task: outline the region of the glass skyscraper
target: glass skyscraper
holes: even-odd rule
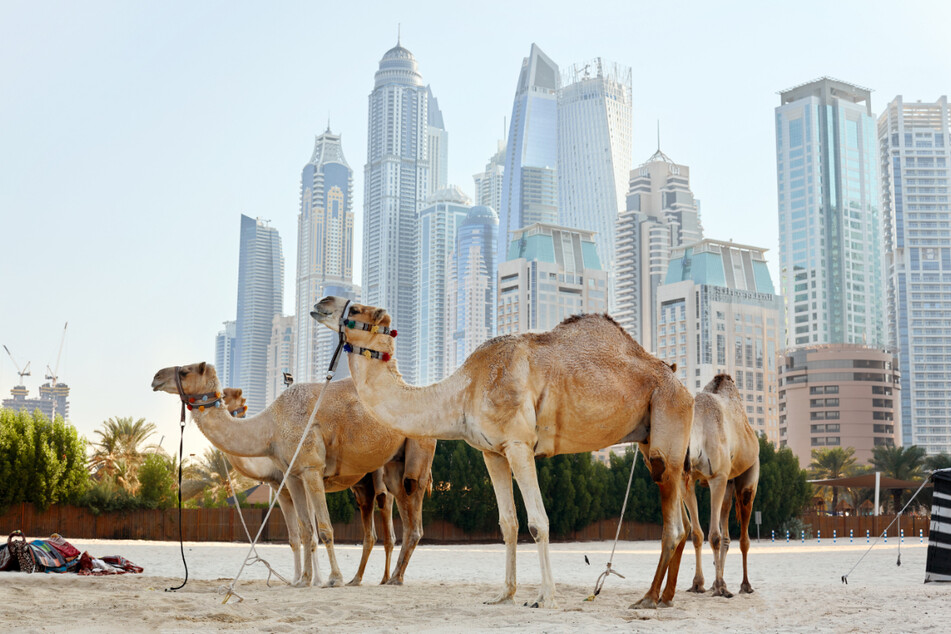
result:
[[[499,216],[500,224],[496,250],[498,263],[505,261],[509,243],[513,232],[536,222],[558,223],[558,197],[557,174],[558,153],[557,134],[558,130],[557,95],[560,81],[558,66],[533,43],[528,57],[524,59],[518,81],[507,142]]]
[[[236,334],[236,321],[225,321],[223,330],[219,331],[216,337],[215,356],[215,362],[216,372],[220,382],[223,387],[233,386],[236,382],[234,375],[234,361]]]
[[[267,404],[267,350],[270,342],[273,316],[282,314],[283,300],[284,264],[280,236],[275,228],[267,226],[264,221],[241,215],[241,221],[234,373],[238,383],[229,387],[240,387],[248,403],[248,413],[252,415],[263,410]]]
[[[883,246],[879,205],[878,161],[876,128],[868,89],[825,77],[780,93],[781,104],[775,111],[781,287],[786,306],[786,347],[817,343],[857,343],[877,347],[885,346],[884,307]]]
[[[458,367],[476,348],[495,334],[496,296],[496,281],[495,244],[498,227],[498,216],[491,207],[480,205],[471,208],[457,233],[453,254],[451,279],[453,284],[450,293],[450,324],[453,329],[450,348],[449,373]]]
[[[558,154],[559,224],[593,231],[604,269],[609,274],[609,311],[615,310],[615,244],[618,213],[624,209],[631,163],[632,93],[632,77],[630,68],[596,58],[582,64],[576,64],[562,74],[562,84],[558,94]]]
[[[906,102],[898,95],[878,118],[878,139],[881,147],[882,209],[884,216],[889,340],[897,348],[903,385],[901,392],[901,438],[904,445],[916,444],[931,453],[951,452],[951,399],[947,391],[951,378],[951,202],[948,197],[951,184],[951,116],[945,95],[933,103]]]
[[[312,155],[301,174],[296,283],[295,350],[290,358],[295,360],[294,376],[296,381],[307,382],[323,380],[337,342],[336,334],[316,322],[309,316],[313,306],[325,294],[357,299],[360,291],[353,283],[353,263],[354,217],[352,209],[353,186],[352,171],[343,154],[340,135],[333,134],[328,127],[327,131],[317,137]],[[337,377],[349,376],[347,363],[339,363]]]
[[[445,180],[447,137],[437,102],[428,86],[424,85],[414,55],[399,44],[385,53],[376,72],[374,88],[369,97],[368,153],[365,167],[363,281],[363,302],[384,308],[391,314],[393,327],[401,333],[396,340],[396,353],[401,373],[408,383],[417,383],[418,324],[420,295],[418,286],[419,238],[419,212],[424,202]]]

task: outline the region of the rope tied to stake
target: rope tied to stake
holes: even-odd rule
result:
[[[584,601],[593,601],[600,593],[607,578],[612,574],[621,577],[623,580],[626,577],[612,568],[612,563],[623,522],[623,520],[632,484],[633,474],[636,466],[638,453],[637,449],[635,448],[630,474],[624,499],[614,542],[609,560],[606,565],[605,571],[601,573],[596,582],[593,593],[587,597]],[[635,445],[632,441],[632,447]]]

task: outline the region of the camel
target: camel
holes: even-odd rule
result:
[[[513,473],[528,512],[528,528],[538,547],[542,584],[531,607],[555,607],[555,590],[549,556],[549,524],[537,480],[534,457],[591,451],[623,441],[639,441],[661,492],[664,521],[661,557],[650,589],[634,607],[671,606],[686,535],[682,518],[683,472],[693,414],[693,398],[665,364],[648,353],[607,315],[585,315],[568,318],[549,332],[501,336],[483,343],[449,378],[424,388],[405,384],[392,357],[396,332],[390,329],[390,316],[384,309],[353,303],[343,298],[328,296],[319,301],[311,314],[318,322],[345,335],[352,379],[363,405],[384,424],[411,438],[461,439],[482,452],[498,501],[500,526],[506,548],[505,582],[500,594],[486,603],[513,603],[516,587],[516,543],[518,527],[512,487]],[[662,596],[659,590],[666,573],[667,583]]]
[[[308,533],[318,535],[327,550],[331,573],[326,585],[331,587],[342,585],[343,581],[333,548],[333,532],[324,492],[340,490],[359,483],[362,479],[402,453],[406,467],[402,484],[408,496],[419,488],[425,462],[416,457],[406,460],[404,448],[406,438],[375,420],[361,405],[350,379],[328,383],[321,411],[316,419],[316,432],[308,434],[291,474],[303,483],[300,491],[289,485],[291,498],[296,509],[309,509],[305,515],[298,512],[298,517],[304,517],[307,530],[302,531],[304,554],[300,585],[311,585],[314,578],[313,566],[315,543],[307,544]],[[169,367],[158,371],[152,381],[153,390],[175,394],[187,400],[193,419],[202,432],[215,447],[232,456],[270,458],[279,471],[286,472],[324,384],[295,384],[284,392],[260,414],[247,419],[236,419],[223,407],[217,407],[223,394],[213,365],[202,362],[184,366]],[[398,565],[405,569],[410,554],[421,536],[421,522],[404,522],[404,542]],[[288,485],[295,481],[289,476]]]
[[[364,534],[362,556],[357,573],[347,585],[360,585],[371,552],[376,540],[373,517],[373,506],[375,501],[380,508],[384,529],[385,564],[381,584],[402,585],[408,562],[423,533],[422,524],[422,507],[424,494],[431,492],[431,466],[435,451],[435,441],[406,439],[404,445],[390,461],[349,488],[353,492],[360,510]],[[246,458],[228,455],[232,465],[245,476],[264,482],[276,491],[283,476],[269,458]],[[296,526],[297,519],[293,502],[286,491],[282,490],[280,504],[288,529],[288,533],[295,559],[295,584],[300,576],[300,562],[299,557],[300,533]],[[389,572],[395,537],[392,520],[392,507],[395,500],[403,520],[404,532],[400,556],[392,578]],[[227,410],[236,418],[243,418],[248,410],[241,388],[223,388],[223,399]],[[315,560],[314,569],[319,582],[319,569]],[[329,487],[326,492],[331,493],[341,489]]]
[[[725,559],[730,543],[728,519],[731,503],[735,493],[737,516],[741,525],[740,539],[743,562],[743,580],[740,593],[753,593],[747,574],[747,556],[750,544],[748,528],[759,477],[759,441],[748,421],[743,402],[732,377],[719,373],[695,398],[694,423],[690,437],[689,468],[685,478],[686,486],[685,501],[690,513],[691,535],[696,555],[696,572],[690,592],[704,593],[704,579],[701,566],[701,554],[704,535],[700,525],[695,486],[697,481],[707,484],[710,490],[711,508],[709,539],[713,551],[716,577],[713,587],[713,596],[732,597],[723,578]]]

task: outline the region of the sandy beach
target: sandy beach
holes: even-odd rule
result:
[[[503,579],[504,549],[503,545],[421,546],[415,552],[402,587],[377,585],[382,575],[383,548],[375,548],[362,587],[293,589],[274,579],[266,585],[267,569],[259,563],[245,569],[235,589],[244,601],[222,604],[223,589],[238,572],[249,548],[247,544],[185,543],[190,580],[180,592],[163,591],[182,582],[183,568],[177,542],[75,540],[73,544],[95,556],[120,554],[146,569],[144,574],[104,577],[46,574],[0,573],[0,626],[5,631],[137,632],[142,631],[184,632],[218,630],[270,632],[317,631],[364,631],[465,632],[495,630],[547,632],[609,631],[725,631],[946,632],[951,622],[951,585],[923,584],[927,546],[908,539],[901,549],[902,566],[896,566],[897,540],[875,547],[850,576],[848,586],[839,581],[868,549],[864,541],[850,545],[847,540],[784,544],[754,541],[750,555],[750,577],[756,593],[729,599],[686,593],[695,570],[692,549],[685,552],[674,608],[632,611],[628,606],[641,597],[649,586],[659,551],[659,542],[619,542],[613,566],[627,578],[611,577],[595,602],[584,602],[610,555],[612,542],[553,543],[551,553],[558,594],[557,609],[529,609],[520,604],[534,597],[540,577],[535,545],[519,544],[517,605],[487,606],[481,602],[496,593]],[[258,550],[284,576],[293,573],[289,547],[282,545],[263,545]],[[360,547],[340,544],[336,549],[345,580],[350,581],[359,561]],[[738,542],[733,542],[726,569],[728,588],[737,591],[742,575]],[[712,555],[705,545],[704,568],[708,589],[713,579]],[[327,559],[321,550],[321,571],[326,579]]]

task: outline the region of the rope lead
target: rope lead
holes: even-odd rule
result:
[[[624,499],[614,542],[609,560],[606,565],[606,569],[597,579],[593,593],[583,600],[586,601],[593,601],[600,592],[607,577],[613,574],[623,578],[627,578],[612,568],[612,563],[620,533],[632,483],[633,475],[636,466],[638,453],[635,447],[633,460],[626,491]],[[635,443],[632,442],[632,448]]]

